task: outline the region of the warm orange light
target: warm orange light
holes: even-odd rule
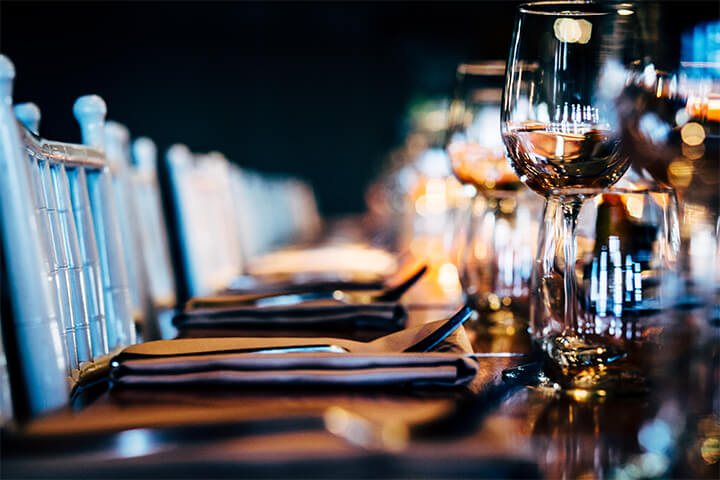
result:
[[[642,198],[643,197],[632,195],[627,198],[625,205],[628,214],[633,217],[637,218],[641,218],[643,210],[644,203]]]
[[[448,153],[450,157],[452,168],[456,176],[462,183],[472,185],[480,190],[487,190],[518,182],[517,177],[508,162],[503,151],[485,147],[475,142],[455,141],[448,146]]]
[[[692,178],[693,170],[693,164],[689,161],[682,159],[672,161],[668,167],[668,178],[671,184],[675,187],[679,187],[683,188],[688,186]]]

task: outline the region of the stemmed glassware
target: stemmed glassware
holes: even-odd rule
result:
[[[456,89],[450,109],[446,147],[454,174],[474,196],[465,216],[458,219],[455,229],[460,245],[457,260],[461,283],[467,302],[479,315],[476,324],[482,332],[488,327],[493,333],[511,333],[524,326],[519,323],[527,318],[531,271],[541,204],[538,198],[526,190],[508,163],[500,130],[500,117],[502,90],[505,78],[505,61],[483,61],[460,64],[457,71]]]
[[[657,71],[652,64],[635,65],[617,102],[621,117],[623,147],[632,158],[632,178],[644,182],[673,187],[677,193],[680,205],[680,221],[681,247],[679,267],[684,275],[678,305],[685,309],[708,306],[707,317],[717,322],[720,315],[720,179],[720,62],[681,62],[681,70],[672,73]]]
[[[550,1],[519,5],[506,75],[501,121],[503,139],[512,165],[520,180],[536,192],[546,197],[546,209],[556,205],[559,212],[552,227],[561,233],[552,247],[563,253],[557,256],[563,279],[563,298],[562,327],[549,350],[558,364],[581,353],[585,361],[607,361],[602,345],[598,346],[581,330],[577,302],[576,261],[576,233],[577,217],[585,200],[619,181],[629,166],[629,157],[620,149],[619,139],[620,131],[614,99],[623,82],[622,67],[639,56],[635,12],[630,4],[604,4]]]

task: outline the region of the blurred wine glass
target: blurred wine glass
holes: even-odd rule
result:
[[[596,347],[583,330],[577,304],[576,263],[576,233],[577,217],[585,200],[619,181],[629,166],[629,158],[619,146],[620,132],[614,98],[617,89],[611,74],[640,57],[638,31],[633,4],[605,4],[549,1],[519,5],[508,64],[502,107],[502,134],[512,165],[520,180],[536,192],[547,197],[545,218],[554,221],[543,228],[555,230],[553,249],[561,251],[562,289],[555,298],[563,298],[563,312],[552,350],[554,360],[559,363],[572,362],[579,354],[605,362],[609,358],[601,353],[602,345]],[[548,216],[550,209],[558,214]]]
[[[484,61],[460,64],[457,70],[456,90],[450,109],[446,148],[454,174],[474,198],[464,216],[459,216],[455,228],[455,236],[466,239],[459,249],[458,268],[463,289],[467,302],[479,315],[474,325],[483,329],[488,326],[495,333],[513,333],[527,318],[530,278],[540,210],[540,198],[528,193],[510,166],[506,156],[500,129],[500,119],[502,88],[505,78],[505,61]]]
[[[686,56],[677,72],[660,72],[651,64],[637,63],[629,73],[627,83],[617,101],[622,127],[622,146],[633,161],[629,178],[634,185],[671,185],[677,192],[680,204],[680,221],[681,243],[680,266],[684,279],[682,295],[679,299],[681,306],[694,308],[700,306],[709,307],[709,315],[717,321],[719,316],[720,290],[720,187],[720,40],[720,21],[698,26],[684,36],[683,47]]]
[[[374,222],[381,221],[380,226],[374,228],[385,237],[390,237],[394,252],[401,256],[407,256],[423,261],[429,269],[423,278],[404,298],[417,303],[446,305],[459,300],[461,293],[457,269],[453,261],[457,257],[458,238],[454,233],[458,215],[465,210],[469,199],[459,181],[452,175],[447,154],[443,142],[447,128],[448,103],[446,98],[416,100],[408,115],[409,131],[403,145],[390,155],[391,168],[367,191],[366,200]]]

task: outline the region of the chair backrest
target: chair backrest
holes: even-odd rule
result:
[[[139,137],[132,142],[132,152],[133,164],[130,170],[130,175],[133,194],[139,213],[136,219],[139,224],[139,229],[146,267],[149,277],[149,291],[156,311],[165,308],[171,308],[175,306],[175,289],[172,266],[169,251],[168,235],[164,218],[160,191],[157,173],[157,149],[153,141],[146,137]]]
[[[105,123],[105,146],[108,165],[112,173],[113,192],[115,197],[124,253],[125,265],[127,272],[134,319],[145,328],[146,334],[148,325],[153,322],[154,312],[150,289],[149,271],[147,265],[146,252],[143,247],[140,219],[145,215],[137,201],[132,181],[132,164],[130,148],[130,135],[128,129],[120,123],[109,121]]]
[[[0,425],[2,425],[13,417],[12,398],[10,388],[10,381],[6,356],[3,344],[2,333],[2,329],[0,329]],[[2,323],[1,316],[0,318],[0,326]]]
[[[94,234],[97,243],[87,245],[87,263],[94,262],[92,250],[97,249],[101,276],[102,296],[104,302],[108,347],[111,351],[135,343],[136,339],[127,269],[116,200],[113,194],[112,173],[108,166],[104,153],[105,143],[104,120],[106,109],[103,99],[94,95],[87,95],[79,98],[75,103],[73,111],[80,125],[84,145],[88,146],[88,153],[94,150],[97,156],[92,163],[89,156],[85,159],[68,158],[67,163],[72,166],[71,188],[73,188],[72,204],[76,219],[83,220],[83,236],[90,242]]]
[[[175,240],[179,245],[180,258],[175,261],[181,263],[185,273],[184,286],[190,297],[209,294],[225,288],[242,269],[240,240],[237,234],[230,184],[230,174],[227,160],[218,153],[196,156],[184,145],[174,145],[168,151],[166,156],[176,229]]]
[[[6,346],[11,343],[16,358],[9,358],[12,381],[13,363],[19,366],[18,382],[13,381],[13,405],[18,405],[16,391],[29,399],[29,415],[67,402],[68,375],[75,379],[84,362],[93,362],[135,341],[135,327],[133,322],[126,262],[110,170],[104,152],[104,127],[105,105],[100,97],[90,95],[78,98],[73,109],[82,131],[84,145],[50,141],[37,136],[40,115],[36,106],[24,104],[10,110],[11,63],[1,56],[5,62],[2,80],[6,91],[1,127],[4,168],[9,174],[4,177],[2,226],[4,255],[12,321],[4,320],[3,331]],[[24,125],[18,124],[15,114]]]
[[[246,262],[257,256],[267,252],[274,247],[281,246],[289,242],[301,242],[313,239],[318,233],[321,227],[321,222],[312,188],[307,183],[291,177],[270,177],[231,165],[231,185],[233,201],[235,206],[236,224],[240,234],[243,252]]]
[[[26,155],[20,128],[12,108],[12,85],[15,72],[12,63],[0,54],[0,184],[0,229],[2,233],[2,301],[2,322],[3,337],[9,362],[16,367],[12,370],[14,405],[26,410],[22,412],[14,411],[18,415],[33,415],[62,405],[67,401],[68,387],[66,376],[66,359],[58,325],[57,304],[51,295],[53,291],[52,279],[49,275],[47,249],[43,247],[34,203],[30,166]]]

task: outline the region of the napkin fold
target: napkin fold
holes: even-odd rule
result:
[[[337,386],[341,387],[422,385],[451,386],[464,385],[472,381],[478,371],[477,362],[461,353],[405,353],[404,351],[439,328],[446,320],[441,320],[386,335],[370,342],[363,342],[339,338],[323,337],[314,338],[278,337],[193,338],[156,341],[133,345],[124,350],[111,361],[111,378],[116,385],[152,385],[156,386],[203,385]]]
[[[173,324],[181,333],[185,330],[201,330],[204,336],[212,336],[212,330],[216,330],[224,336],[233,336],[233,331],[240,337],[245,330],[250,334],[267,331],[276,335],[280,332],[302,335],[312,334],[317,335],[329,332],[340,334],[344,332],[347,336],[352,336],[361,331],[375,333],[374,338],[380,334],[397,331],[404,327],[407,316],[406,309],[397,303],[350,304],[331,299],[329,300],[311,300],[288,306],[248,306],[225,308],[204,308],[183,311],[174,317]]]
[[[114,363],[111,378],[116,385],[137,386],[232,386],[319,386],[323,387],[440,386],[450,387],[464,385],[470,382],[477,372],[477,362],[459,355],[442,353],[424,353],[420,354],[402,353],[385,354],[321,353],[268,354],[264,353],[218,353],[207,355],[177,355],[127,358]]]

